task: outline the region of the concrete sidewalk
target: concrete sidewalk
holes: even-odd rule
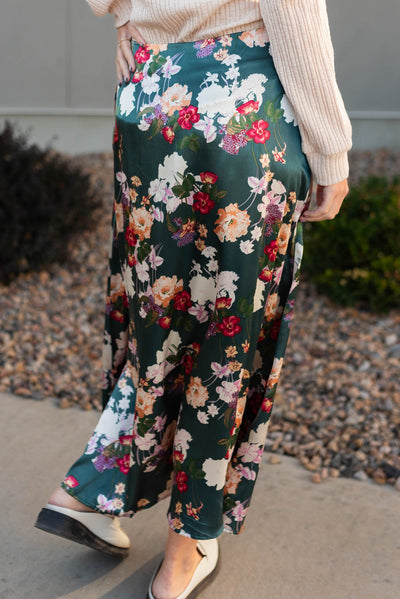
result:
[[[222,564],[220,575],[201,595],[203,599],[398,599],[400,595],[400,494],[391,487],[344,479],[331,479],[318,486],[310,482],[308,472],[293,458],[283,456],[280,465],[268,465],[266,453],[243,534],[235,537],[224,534],[221,538]],[[49,401],[38,402],[1,394],[1,500],[2,512],[0,558],[2,566],[0,599],[145,599],[148,581],[161,555],[167,531],[165,518],[167,501],[122,522],[132,541],[131,555],[125,560],[119,561],[79,545],[35,529],[33,525],[38,512],[52,490],[63,477],[70,464],[81,454],[99,414],[78,409],[60,410]]]

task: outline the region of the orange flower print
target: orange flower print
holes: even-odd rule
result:
[[[287,249],[288,241],[289,243],[290,234],[291,230],[289,225],[285,223],[281,226],[278,236],[277,241],[278,252],[281,254],[285,254]]]
[[[226,481],[224,489],[224,494],[231,494],[236,493],[238,485],[241,479],[240,472],[233,468],[230,463],[228,467]]]
[[[114,201],[115,219],[116,219],[115,224],[116,222],[116,232],[119,233],[123,232],[124,224],[124,220],[123,205]]]
[[[189,106],[192,96],[192,92],[188,93],[188,89],[187,85],[181,85],[176,83],[170,87],[162,94],[161,99],[161,105],[162,111],[168,115],[168,116],[172,116],[175,111],[181,109],[185,106]]]
[[[237,203],[231,203],[224,209],[218,209],[218,217],[214,231],[221,242],[225,241],[235,241],[240,237],[246,235],[250,222],[250,217],[245,210],[240,210]]]
[[[153,406],[156,399],[156,395],[147,392],[140,386],[137,391],[136,411],[139,417],[142,418],[147,415],[151,414],[153,410]]]
[[[228,346],[225,350],[226,355],[228,358],[236,356],[238,352],[235,346],[231,345],[232,346]]]
[[[144,241],[143,240],[150,237],[151,228],[153,223],[154,217],[151,213],[144,208],[140,208],[131,210],[130,222],[130,226],[132,226],[134,231],[138,236],[140,240]]]
[[[186,397],[188,402],[191,406],[195,408],[204,406],[208,398],[208,391],[206,387],[202,385],[200,377],[195,377],[191,376],[189,384],[186,393]]]
[[[183,290],[183,283],[182,279],[178,280],[177,276],[168,277],[163,275],[156,280],[153,285],[153,294],[155,303],[164,307],[167,307],[169,303],[174,297],[176,294]]]
[[[280,298],[277,293],[269,295],[266,306],[265,313],[268,322],[269,321],[274,320],[281,313],[282,309],[279,305]]]
[[[118,298],[125,295],[125,288],[124,284],[123,279],[120,273],[114,274],[116,275],[111,275],[110,280],[110,299],[113,304],[118,300]]]
[[[275,358],[268,380],[268,386],[267,384],[268,389],[270,389],[276,385],[278,383],[283,364],[283,357],[279,359],[279,360]]]

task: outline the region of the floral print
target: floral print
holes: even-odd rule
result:
[[[224,530],[239,534],[245,521],[262,456],[291,323],[302,252],[302,232],[299,217],[309,197],[310,170],[302,150],[299,130],[273,64],[264,28],[191,43],[133,46],[137,67],[129,83],[117,87],[114,141],[115,193],[107,290],[103,366],[103,412],[82,456],[70,468],[62,487],[94,510],[127,517],[169,496],[168,523],[176,532],[199,539],[216,537]]]

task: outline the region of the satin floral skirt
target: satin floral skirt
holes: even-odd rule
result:
[[[264,28],[196,42],[141,46],[132,43],[137,66],[130,82],[117,88],[114,144],[115,168],[115,194],[107,292],[103,366],[103,413],[83,453],[70,469],[61,486],[83,503],[100,512],[129,517],[169,496],[168,523],[176,532],[199,539],[215,538],[224,530],[238,534],[246,519],[262,456],[292,318],[302,252],[302,229],[298,219],[309,198],[310,170],[302,148],[298,126],[275,69]]]

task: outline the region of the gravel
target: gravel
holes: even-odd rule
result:
[[[278,454],[294,455],[310,473],[310,480],[316,484],[340,476],[351,477],[361,481],[372,480],[379,484],[390,484],[400,492],[400,311],[393,311],[384,315],[338,307],[317,292],[304,277],[299,289],[295,319],[266,444],[271,464],[279,464]],[[20,276],[8,286],[0,286],[0,307],[3,321],[0,333],[0,391],[38,400],[52,400],[61,408],[79,406],[85,410],[100,409],[100,378],[104,298],[113,185],[111,154],[91,154],[73,158],[90,173],[99,197],[99,208],[93,215],[93,228],[70,243],[68,265],[55,264],[45,270]],[[350,152],[351,184],[367,174],[392,176],[400,173],[400,152],[380,150],[373,152]]]

